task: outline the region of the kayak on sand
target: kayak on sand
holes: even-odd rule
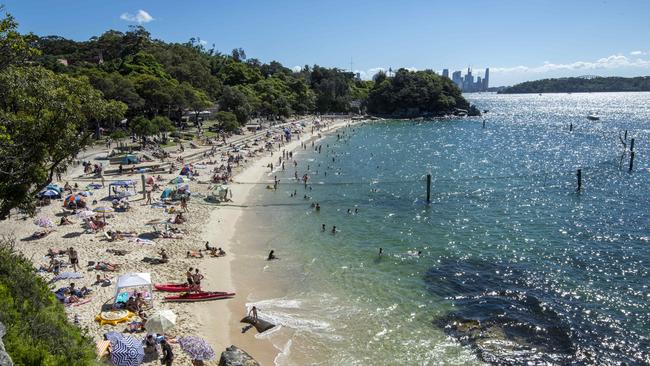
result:
[[[164,301],[181,302],[189,302],[204,301],[222,299],[234,297],[236,293],[220,292],[196,292],[194,293],[186,293],[179,295],[168,296],[164,297]]]
[[[189,291],[189,285],[186,283],[156,283],[158,284],[154,284],[154,288],[159,291],[168,292],[185,292]]]

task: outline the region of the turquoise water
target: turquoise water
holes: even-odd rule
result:
[[[492,364],[650,364],[650,271],[650,93],[617,93],[607,94],[502,95],[486,94],[469,95],[472,102],[489,111],[483,118],[417,122],[387,121],[349,127],[314,143],[323,147],[320,154],[310,147],[295,155],[299,177],[309,169],[311,190],[294,181],[293,164],[276,173],[281,180],[280,190],[265,193],[256,210],[269,224],[259,231],[268,246],[282,259],[268,264],[265,273],[282,287],[282,297],[256,299],[264,315],[284,326],[274,337],[285,353],[277,358],[277,364],[369,365]],[[628,173],[629,154],[624,153],[620,138],[628,129],[627,147],[635,137],[635,168]],[[433,174],[432,204],[425,204],[425,174]],[[583,192],[576,193],[576,169],[583,169]],[[601,122],[590,122],[585,117],[593,112],[602,117]],[[323,209],[315,213],[309,203],[318,201]],[[329,232],[334,224],[339,231],[334,235]],[[422,251],[419,258],[408,253]]]

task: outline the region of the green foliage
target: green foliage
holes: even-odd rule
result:
[[[130,127],[132,131],[143,139],[143,143],[146,137],[158,134],[160,131],[159,126],[150,120],[142,116],[138,116],[130,122]]]
[[[69,164],[77,153],[89,143],[90,127],[109,118],[120,109],[119,104],[110,104],[85,80],[62,74],[56,74],[41,67],[24,67],[10,66],[0,74],[0,130],[4,134],[0,146],[0,194],[0,219],[6,217],[12,208],[19,207],[31,212],[34,208],[33,200],[37,192],[44,187],[52,180],[54,173],[63,169]]]
[[[121,129],[117,129],[113,131],[112,131],[109,136],[113,139],[118,140],[116,139],[121,139],[129,136],[129,134],[125,131]]]
[[[218,75],[225,85],[233,86],[235,85],[252,84],[262,79],[262,75],[258,69],[241,62],[232,61],[229,62],[220,70]]]
[[[237,118],[234,113],[224,111],[220,111],[216,114],[216,118],[219,123],[220,128],[230,132],[234,131],[240,127],[240,125],[237,120]]]
[[[6,327],[7,333],[3,339],[7,351],[16,365],[95,365],[94,347],[91,340],[85,337],[80,330],[69,323],[62,305],[55,298],[44,281],[36,275],[33,264],[27,259],[13,250],[13,240],[2,238],[0,242],[0,320]]]
[[[617,77],[606,77],[584,78],[575,77],[571,78],[547,79],[524,82],[504,89],[498,92],[508,94],[521,93],[552,93],[587,92],[617,92],[650,91],[650,76],[629,78]]]
[[[18,25],[14,18],[10,15],[6,14],[4,18],[0,19],[0,71],[13,63],[23,61],[30,57],[37,56],[40,52],[29,44],[34,41],[35,37],[31,35],[27,36],[20,35],[16,30]],[[4,9],[3,5],[0,5],[0,13],[3,13]]]
[[[461,92],[451,80],[440,76],[431,71],[419,71],[415,72],[401,69],[392,77],[385,77],[385,75],[378,75],[375,79],[375,84],[368,97],[368,108],[371,113],[408,117],[427,115],[443,115],[453,112],[456,108],[467,109],[471,106],[463,97]]]

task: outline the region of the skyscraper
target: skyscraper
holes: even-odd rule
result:
[[[461,71],[454,71],[452,75],[452,80],[458,87],[462,89],[463,79],[462,81]]]
[[[445,77],[449,78],[449,69],[443,69],[442,74],[443,77]]]
[[[486,68],[485,73],[483,80],[483,90],[487,90],[489,87],[489,68],[490,67]]]

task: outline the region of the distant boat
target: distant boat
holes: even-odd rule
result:
[[[592,121],[596,121],[600,120],[600,117],[596,115],[592,114],[590,115],[588,115],[587,118],[588,119]]]

